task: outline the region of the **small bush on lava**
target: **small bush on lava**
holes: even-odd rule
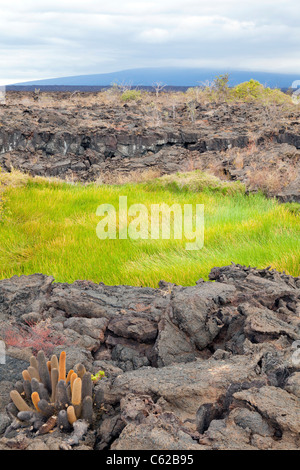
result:
[[[125,102],[130,101],[135,101],[141,98],[141,91],[139,90],[126,90],[121,96],[121,100]]]

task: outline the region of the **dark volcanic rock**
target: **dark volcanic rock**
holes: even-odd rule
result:
[[[45,302],[47,295],[51,290],[51,285],[54,279],[40,274],[30,276],[23,276],[19,277],[15,276],[8,280],[2,280],[0,287],[0,306],[1,318],[13,316],[13,318],[34,312],[41,313],[45,307]]]
[[[66,99],[62,105],[61,98],[53,95],[53,102],[41,107],[33,99],[30,108],[25,109],[21,102],[27,95],[14,95],[7,94],[8,105],[0,109],[0,165],[6,172],[14,168],[33,175],[57,177],[71,181],[97,181],[110,182],[125,179],[133,173],[154,170],[161,174],[166,174],[197,169],[212,171],[221,178],[243,181],[251,191],[262,190],[269,196],[276,196],[282,201],[300,201],[299,183],[300,167],[299,110],[285,110],[281,106],[269,108],[258,103],[220,103],[196,104],[193,116],[188,105],[182,106],[164,102],[160,106],[160,111],[151,103],[128,104],[124,106],[119,101],[109,105],[104,103],[92,104],[94,97],[90,94],[91,104],[86,100],[79,106]]]
[[[14,383],[19,380],[23,370],[27,368],[29,364],[28,362],[6,355],[5,362],[5,364],[0,364],[0,382],[5,381],[9,381]]]
[[[67,367],[72,368],[81,361],[92,374],[104,369],[106,376],[95,387],[95,402],[99,408],[91,433],[97,433],[85,444],[88,448],[105,449],[194,449],[292,449],[299,445],[299,365],[296,356],[297,345],[300,340],[300,279],[268,269],[257,269],[233,264],[213,269],[210,274],[211,282],[198,282],[196,286],[183,287],[161,282],[157,289],[122,286],[107,286],[80,280],[71,285],[54,283],[51,277],[39,275],[15,277],[0,282],[0,338],[5,340],[6,329],[23,330],[26,317],[32,314],[37,325],[47,325],[53,339],[53,353],[67,352]],[[31,354],[30,344],[24,349],[9,345],[9,336],[7,364],[0,366],[0,421],[2,432],[9,426],[4,438],[0,440],[0,448],[42,446],[56,448],[69,446],[68,441],[54,435],[50,445],[45,437],[35,437],[36,442],[19,432],[17,425],[6,410],[10,393],[27,364],[23,359]],[[58,334],[63,336],[65,344],[58,346],[55,340]]]

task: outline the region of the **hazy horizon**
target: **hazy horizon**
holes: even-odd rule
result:
[[[279,74],[260,72],[227,70],[184,68],[172,67],[164,68],[153,67],[155,68],[141,68],[131,69],[109,73],[73,76],[22,82],[11,84],[15,87],[97,87],[110,86],[114,83],[134,87],[150,87],[158,82],[168,87],[186,87],[203,85],[208,83],[212,83],[215,77],[229,72],[229,86],[235,86],[240,83],[253,79],[258,81],[264,85],[273,88],[289,88],[298,78],[298,74]]]

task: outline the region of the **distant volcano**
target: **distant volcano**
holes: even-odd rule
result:
[[[230,75],[230,86],[234,86],[242,82],[250,80],[251,78],[257,80],[264,85],[273,88],[289,88],[295,80],[299,79],[298,75],[273,73],[265,72],[240,71],[194,68],[185,68],[169,67],[167,68],[143,68],[133,69],[109,73],[64,77],[31,81],[15,84],[15,86],[79,86],[94,87],[109,86],[114,83],[130,85],[135,87],[142,86],[151,86],[155,83],[159,82],[169,86],[195,86],[210,82],[217,76],[227,73]]]

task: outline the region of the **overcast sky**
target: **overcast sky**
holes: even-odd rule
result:
[[[293,73],[300,73],[300,15],[299,0],[193,0],[143,0],[137,1],[111,0],[0,0],[0,84],[4,84],[46,78],[110,72],[131,68],[172,65],[176,66],[209,67],[221,69],[236,69]]]

